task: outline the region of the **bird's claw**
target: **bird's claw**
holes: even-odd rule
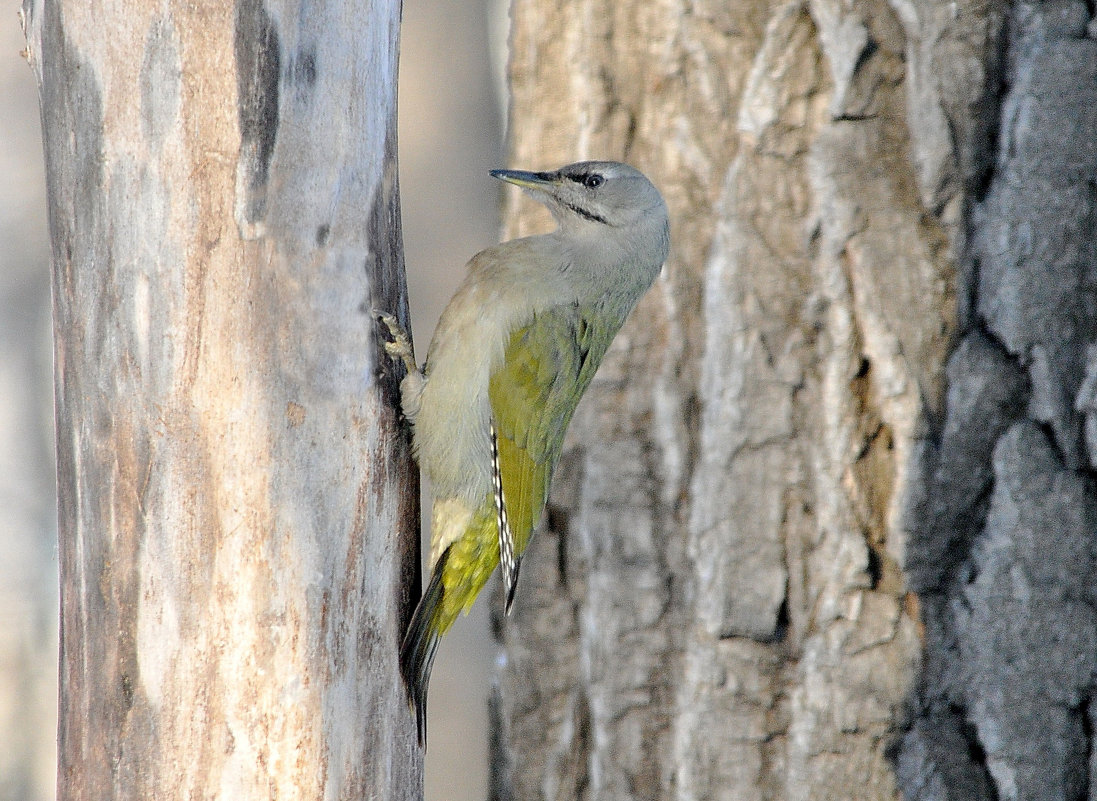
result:
[[[383,343],[384,350],[392,358],[401,360],[409,373],[417,371],[410,337],[394,315],[374,308],[373,313],[377,320],[387,328],[392,341]]]

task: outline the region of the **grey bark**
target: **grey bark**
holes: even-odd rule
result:
[[[28,1],[23,8],[29,56],[39,81],[46,154],[53,278],[61,595],[61,653],[58,792],[60,798],[419,798],[422,764],[395,659],[417,571],[417,485],[405,433],[396,416],[397,380],[379,348],[369,308],[377,305],[406,315],[395,156],[395,88],[399,3],[378,3],[368,10],[334,1],[302,10],[292,3],[131,4],[120,17],[93,3]]]
[[[914,721],[900,748],[898,766],[910,799],[1097,799],[1092,700],[1097,659],[1094,558],[1097,541],[1097,503],[1093,469],[1097,462],[1093,424],[1097,329],[1097,31],[1091,4],[1059,2],[990,7],[989,102],[974,110],[986,133],[984,168],[975,173],[965,231],[968,245],[959,262],[964,275],[959,342],[948,363],[949,389],[938,435],[927,440],[920,464],[921,479],[911,515],[918,556],[909,563],[909,580],[923,599],[928,659],[915,702]]]
[[[581,0],[562,9],[542,0],[514,0],[511,12],[511,161],[536,169],[580,158],[623,158],[652,175],[671,205],[673,250],[662,278],[622,332],[575,418],[544,528],[526,559],[514,613],[499,626],[506,657],[498,672],[494,785],[499,799],[684,799],[1097,798],[1089,779],[1093,659],[1094,435],[1094,229],[1097,141],[1096,25],[1086,4],[891,1],[657,5]],[[527,205],[508,213],[511,234],[546,225]]]

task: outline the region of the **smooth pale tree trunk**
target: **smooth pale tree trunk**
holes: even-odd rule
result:
[[[23,10],[29,58],[39,78],[48,180],[54,311],[61,593],[61,651],[58,791],[61,799],[413,799],[421,797],[421,759],[395,655],[417,574],[417,482],[396,408],[397,376],[380,350],[370,309],[376,305],[406,316],[399,224],[395,124],[399,3],[191,2],[108,4],[96,2],[28,0]]]
[[[663,190],[671,211],[673,248],[663,275],[618,337],[574,420],[544,527],[527,555],[513,614],[499,625],[506,656],[497,674],[494,792],[497,799],[1095,799],[1092,694],[1097,655],[1094,602],[1097,339],[1097,25],[1087,4],[908,0],[698,3],[513,0],[510,51],[512,165],[539,170],[582,158],[623,158],[647,172]],[[526,233],[548,224],[523,200],[508,209],[509,233]]]

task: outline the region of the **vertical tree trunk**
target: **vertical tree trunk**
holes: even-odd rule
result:
[[[1083,348],[1094,341],[1095,25],[1084,3],[1018,4],[892,0],[669,4],[513,0],[511,41],[511,161],[535,169],[585,157],[625,159],[652,175],[671,207],[673,250],[663,276],[620,335],[574,421],[545,526],[527,557],[514,614],[500,626],[507,657],[498,674],[495,797],[521,799],[732,798],[827,799],[1083,797],[1091,748],[1093,495],[1093,354]],[[510,208],[509,230],[522,234],[544,223],[525,205]]]
[[[26,0],[24,24],[41,91],[53,260],[62,614],[59,765],[60,798],[419,798],[421,761],[395,658],[417,567],[417,489],[406,437],[395,416],[396,378],[377,345],[370,308],[378,305],[406,315],[396,178],[395,99],[399,3],[350,4],[335,0],[305,7],[289,2],[129,4]]]

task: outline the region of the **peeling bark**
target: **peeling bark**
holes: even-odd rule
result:
[[[378,346],[369,309],[378,305],[406,316],[395,156],[395,89],[399,4],[376,4],[367,11],[336,1],[301,12],[295,5],[195,3],[129,6],[121,16],[97,4],[28,0],[23,9],[29,57],[39,79],[46,154],[52,251],[62,619],[58,790],[60,798],[416,798],[421,796],[421,760],[395,660],[417,573],[417,484],[405,433],[396,416],[397,381]]]

